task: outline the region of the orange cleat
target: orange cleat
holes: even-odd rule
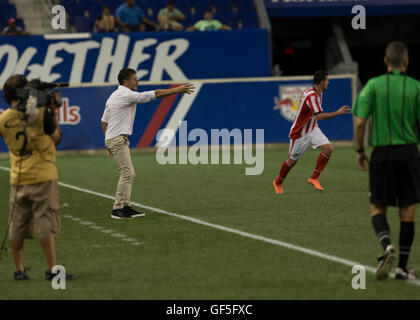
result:
[[[283,194],[283,185],[281,184],[279,185],[275,183],[275,179],[273,182],[273,184],[276,194]]]
[[[320,191],[323,191],[324,190],[322,186],[320,184],[319,179],[308,178],[307,182],[310,184],[311,184],[315,187],[314,188]]]

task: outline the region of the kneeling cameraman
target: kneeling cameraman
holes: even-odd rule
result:
[[[23,255],[24,239],[34,238],[36,226],[47,263],[46,280],[52,280],[56,273],[52,273],[52,268],[56,265],[55,248],[55,238],[60,231],[61,217],[61,209],[59,203],[58,175],[55,163],[56,157],[56,151],[55,146],[61,141],[61,131],[56,116],[56,110],[61,104],[61,97],[59,92],[47,93],[47,90],[24,89],[31,83],[22,75],[16,75],[11,77],[6,81],[3,89],[5,99],[11,107],[0,115],[0,134],[4,139],[9,150],[11,166],[10,179],[11,186],[10,191],[9,238],[16,268],[14,275],[14,280],[25,280],[29,279],[23,264]],[[41,92],[37,98],[37,92]]]

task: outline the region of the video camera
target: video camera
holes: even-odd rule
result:
[[[62,102],[61,99],[61,94],[55,95],[55,93],[60,91],[56,90],[49,92],[49,90],[59,87],[67,87],[70,85],[67,83],[53,83],[43,82],[38,79],[35,79],[30,81],[22,88],[16,90],[18,97],[20,101],[19,105],[17,106],[17,110],[26,113],[26,105],[27,99],[31,96],[36,97],[37,101],[37,108],[42,107],[47,107],[52,103],[56,104],[57,107],[61,107]]]

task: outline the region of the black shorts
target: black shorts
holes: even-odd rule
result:
[[[404,145],[380,147],[375,147],[372,153],[369,167],[370,201],[372,204],[384,206],[392,206],[405,207],[420,202],[420,155],[416,144]]]

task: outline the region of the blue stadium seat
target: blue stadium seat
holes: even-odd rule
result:
[[[0,11],[2,14],[2,18],[3,22],[7,23],[7,20],[11,18],[15,18],[17,15],[16,9],[14,5],[7,4],[5,5],[1,5],[0,7]]]
[[[175,2],[175,5],[177,9],[181,11],[184,15],[187,15],[191,13],[191,7],[189,3],[190,2],[179,2],[181,3]]]
[[[191,1],[189,0],[174,0],[175,4],[177,7],[182,6],[191,6]]]
[[[191,26],[195,25],[196,22],[202,19],[201,17],[197,17],[197,16],[193,14],[189,14],[187,15],[186,16],[186,20],[182,21],[183,25],[184,25],[185,29]]]
[[[76,16],[74,19],[74,24],[76,28],[77,32],[91,32],[92,30],[90,22],[90,19],[87,17],[80,16]]]
[[[195,0],[194,2],[194,6],[196,13],[196,15],[202,19],[204,12],[212,9],[212,0]]]
[[[25,30],[25,28],[24,21],[22,19],[18,18],[16,20],[16,24],[19,28],[20,27]]]
[[[238,29],[238,25],[239,19],[237,14],[233,12],[220,12],[218,15],[219,20],[225,25],[227,25],[233,28],[234,29]]]
[[[237,0],[236,3],[239,14],[240,13],[244,12],[255,11],[255,5],[254,0]]]
[[[84,17],[85,9],[86,8],[84,3],[75,3],[67,5],[66,10],[70,20],[73,21],[77,17]]]
[[[214,4],[215,4],[216,10],[218,13],[229,12],[233,12],[233,1],[231,0],[213,0]]]
[[[136,5],[140,7],[143,12],[147,15],[149,6],[150,6],[148,1],[146,0],[136,0]]]
[[[91,18],[92,16],[95,20],[99,15],[100,17],[102,14],[102,9],[104,5],[104,4],[98,2],[92,1],[86,7],[86,8],[89,12]]]
[[[242,26],[244,29],[251,28],[259,28],[259,21],[257,13],[254,11],[245,11],[240,14],[240,18],[242,22]]]
[[[65,7],[69,5],[71,5],[77,2],[76,0],[61,0],[61,5],[63,5]]]
[[[151,6],[154,11],[158,13],[160,10],[167,6],[167,0],[151,0],[153,1],[149,1],[149,5]]]

